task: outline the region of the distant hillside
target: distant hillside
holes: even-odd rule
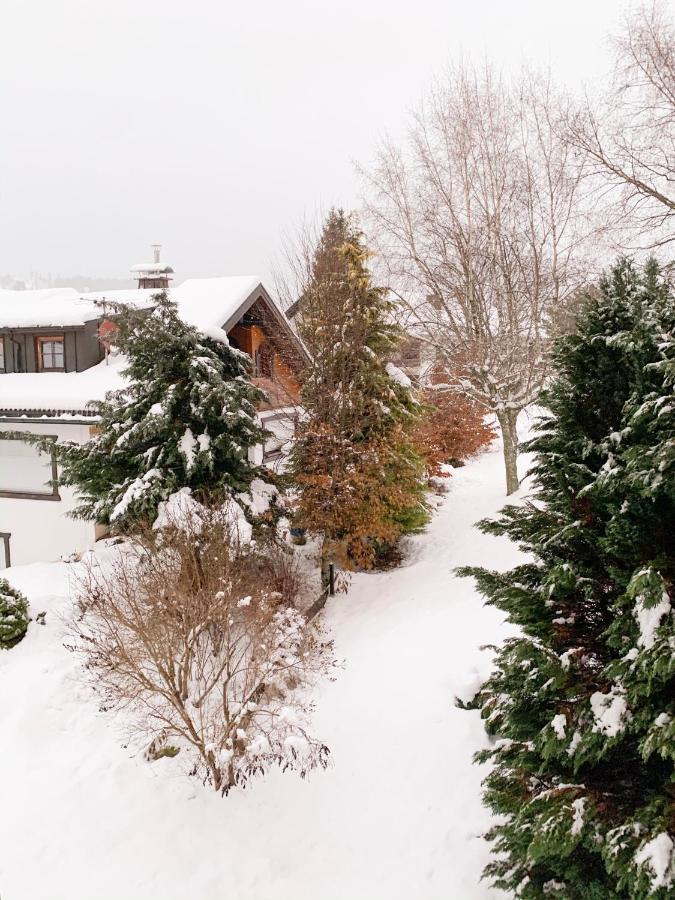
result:
[[[0,275],[0,288],[18,290],[58,287],[71,287],[81,292],[111,290],[119,290],[133,288],[137,285],[132,279],[105,278],[79,275],[67,276],[54,276],[50,274],[32,273],[30,277],[24,278],[9,274]]]

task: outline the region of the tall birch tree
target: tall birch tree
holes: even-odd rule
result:
[[[635,10],[627,16],[622,30],[614,37],[615,69],[609,89],[601,99],[589,100],[568,119],[567,137],[571,145],[582,154],[589,174],[598,176],[598,189],[609,212],[614,212],[613,220],[621,243],[625,246],[672,247],[675,237],[675,27],[664,2],[653,2]]]
[[[380,147],[373,167],[364,171],[367,204],[374,233],[391,284],[405,306],[412,327],[432,345],[437,359],[452,374],[453,386],[497,416],[503,437],[507,493],[517,490],[518,414],[537,398],[547,373],[547,320],[551,312],[565,303],[582,281],[577,260],[588,228],[581,201],[581,174],[573,152],[561,137],[564,104],[547,78],[527,74],[511,84],[486,65],[479,69],[457,66],[429,93],[412,119],[408,140],[400,147],[389,139]]]

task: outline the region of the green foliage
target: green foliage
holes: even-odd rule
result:
[[[248,461],[248,449],[262,440],[263,434],[255,419],[256,403],[264,395],[247,380],[250,364],[247,356],[216,337],[205,337],[179,319],[175,303],[162,293],[153,296],[153,309],[137,310],[113,303],[111,319],[115,325],[114,343],[128,361],[125,371],[129,386],[109,394],[99,407],[100,423],[94,436],[86,444],[62,443],[57,445],[61,466],[61,483],[77,487],[80,500],[75,516],[115,526],[122,531],[140,519],[154,517],[160,502],[182,487],[191,487],[197,496],[224,490],[243,491],[260,471]]]
[[[521,506],[507,506],[497,520],[479,523],[484,532],[509,535],[533,560],[505,573],[466,568],[461,573],[475,576],[487,602],[504,610],[523,634],[507,641],[496,653],[496,669],[469,706],[480,710],[495,745],[476,757],[494,766],[485,781],[485,801],[501,818],[488,834],[497,853],[485,872],[497,886],[519,897],[671,898],[675,889],[675,637],[673,606],[675,594],[675,349],[675,303],[653,260],[639,274],[630,262],[621,259],[580,313],[575,334],[557,340],[554,353],[556,377],[542,400],[546,413],[529,447],[535,454],[533,498]]]
[[[18,643],[24,636],[27,630],[29,621],[28,608],[28,603],[25,597],[8,583],[6,579],[0,578],[0,649],[7,649]]]

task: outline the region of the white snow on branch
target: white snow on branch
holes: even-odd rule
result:
[[[273,485],[266,483],[261,478],[256,478],[251,481],[248,493],[243,492],[237,495],[237,499],[244,504],[254,516],[260,516],[267,512],[271,504],[273,498],[279,494],[278,489]]]
[[[204,522],[208,520],[206,508],[193,497],[191,488],[183,487],[169,496],[167,500],[160,503],[158,507],[158,514],[153,524],[153,530],[173,527],[198,534],[202,531]],[[250,543],[252,539],[252,526],[247,520],[239,503],[234,498],[230,498],[222,505],[222,510],[232,541],[241,545]]]
[[[563,740],[566,735],[566,718],[564,714],[557,714],[552,720],[550,724],[556,736],[559,740]]]
[[[189,474],[194,467],[196,455],[195,450],[197,446],[197,442],[190,428],[188,427],[179,441],[178,448],[186,463],[186,470]]]
[[[640,635],[638,639],[638,646],[648,649],[652,648],[656,639],[656,632],[664,616],[671,612],[671,605],[669,595],[664,591],[660,601],[654,606],[646,606],[644,597],[638,597],[635,605],[634,614],[640,629]]]
[[[628,709],[624,695],[620,688],[614,687],[609,693],[595,692],[590,696],[590,704],[596,723],[593,730],[600,732],[609,737],[614,737],[621,731],[627,721],[632,717]]]
[[[387,363],[385,368],[388,375],[393,381],[407,388],[410,388],[412,383],[409,377],[400,369],[392,363]]]
[[[182,530],[190,530],[197,534],[202,532],[204,507],[195,500],[189,487],[183,487],[169,496],[167,500],[160,503],[158,507],[158,513],[153,525],[153,529],[157,530],[170,527],[177,527]]]
[[[145,492],[152,485],[153,481],[161,480],[162,474],[158,469],[153,468],[129,484],[120,500],[114,508],[110,516],[111,522],[123,515],[127,510],[130,504],[140,498]]]
[[[572,804],[573,810],[573,820],[571,828],[571,834],[575,836],[581,832],[584,824],[584,810],[586,801],[585,798],[579,798],[574,800]]]
[[[211,325],[204,325],[199,329],[203,335],[219,343],[229,346],[229,342],[227,334],[223,328]]]
[[[651,881],[652,892],[661,887],[669,888],[675,881],[675,844],[671,836],[666,832],[661,832],[649,841],[642,845],[635,855],[635,861],[638,866],[648,867],[653,874]]]
[[[234,498],[230,498],[223,506],[231,531],[232,535],[241,545],[246,544],[250,544],[252,539],[252,527],[246,518],[242,508]]]

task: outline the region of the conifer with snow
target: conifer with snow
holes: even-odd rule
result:
[[[490,603],[505,611],[522,632],[497,651],[495,671],[473,700],[497,741],[477,758],[495,766],[485,780],[485,801],[501,818],[488,834],[497,854],[485,873],[496,885],[520,898],[671,898],[675,889],[675,635],[673,608],[675,597],[675,302],[651,260],[641,274],[626,260],[620,261],[579,317],[577,334],[558,340],[554,354],[557,376],[542,401],[547,412],[529,448],[536,453],[534,497],[526,505],[506,507],[498,520],[481,522],[482,531],[511,536],[533,559],[506,573],[467,568]]]
[[[27,600],[21,593],[10,585],[6,579],[0,578],[0,649],[7,649],[13,646],[23,638],[27,630],[29,621]]]
[[[235,492],[245,490],[259,470],[248,461],[248,449],[262,441],[263,433],[255,419],[256,404],[263,394],[247,380],[250,366],[246,355],[228,345],[226,335],[204,336],[179,318],[175,303],[163,292],[154,296],[152,309],[133,309],[112,303],[115,348],[129,360],[125,372],[129,385],[108,395],[99,407],[100,421],[95,434],[86,444],[64,443],[56,445],[61,464],[60,483],[77,486],[80,499],[75,515],[122,529],[142,518],[153,518],[160,503],[182,487],[189,487],[198,494],[229,489]]]
[[[343,562],[366,566],[372,565],[379,546],[393,544],[401,534],[421,527],[427,518],[422,481],[423,461],[413,445],[412,433],[419,419],[419,405],[412,395],[408,378],[388,361],[400,338],[386,290],[373,284],[362,233],[342,210],[331,210],[310,261],[310,272],[300,300],[300,332],[313,358],[302,385],[301,402],[304,412],[292,456],[292,467],[301,492],[295,519],[299,526],[324,537],[324,563],[328,555],[340,557]]]

